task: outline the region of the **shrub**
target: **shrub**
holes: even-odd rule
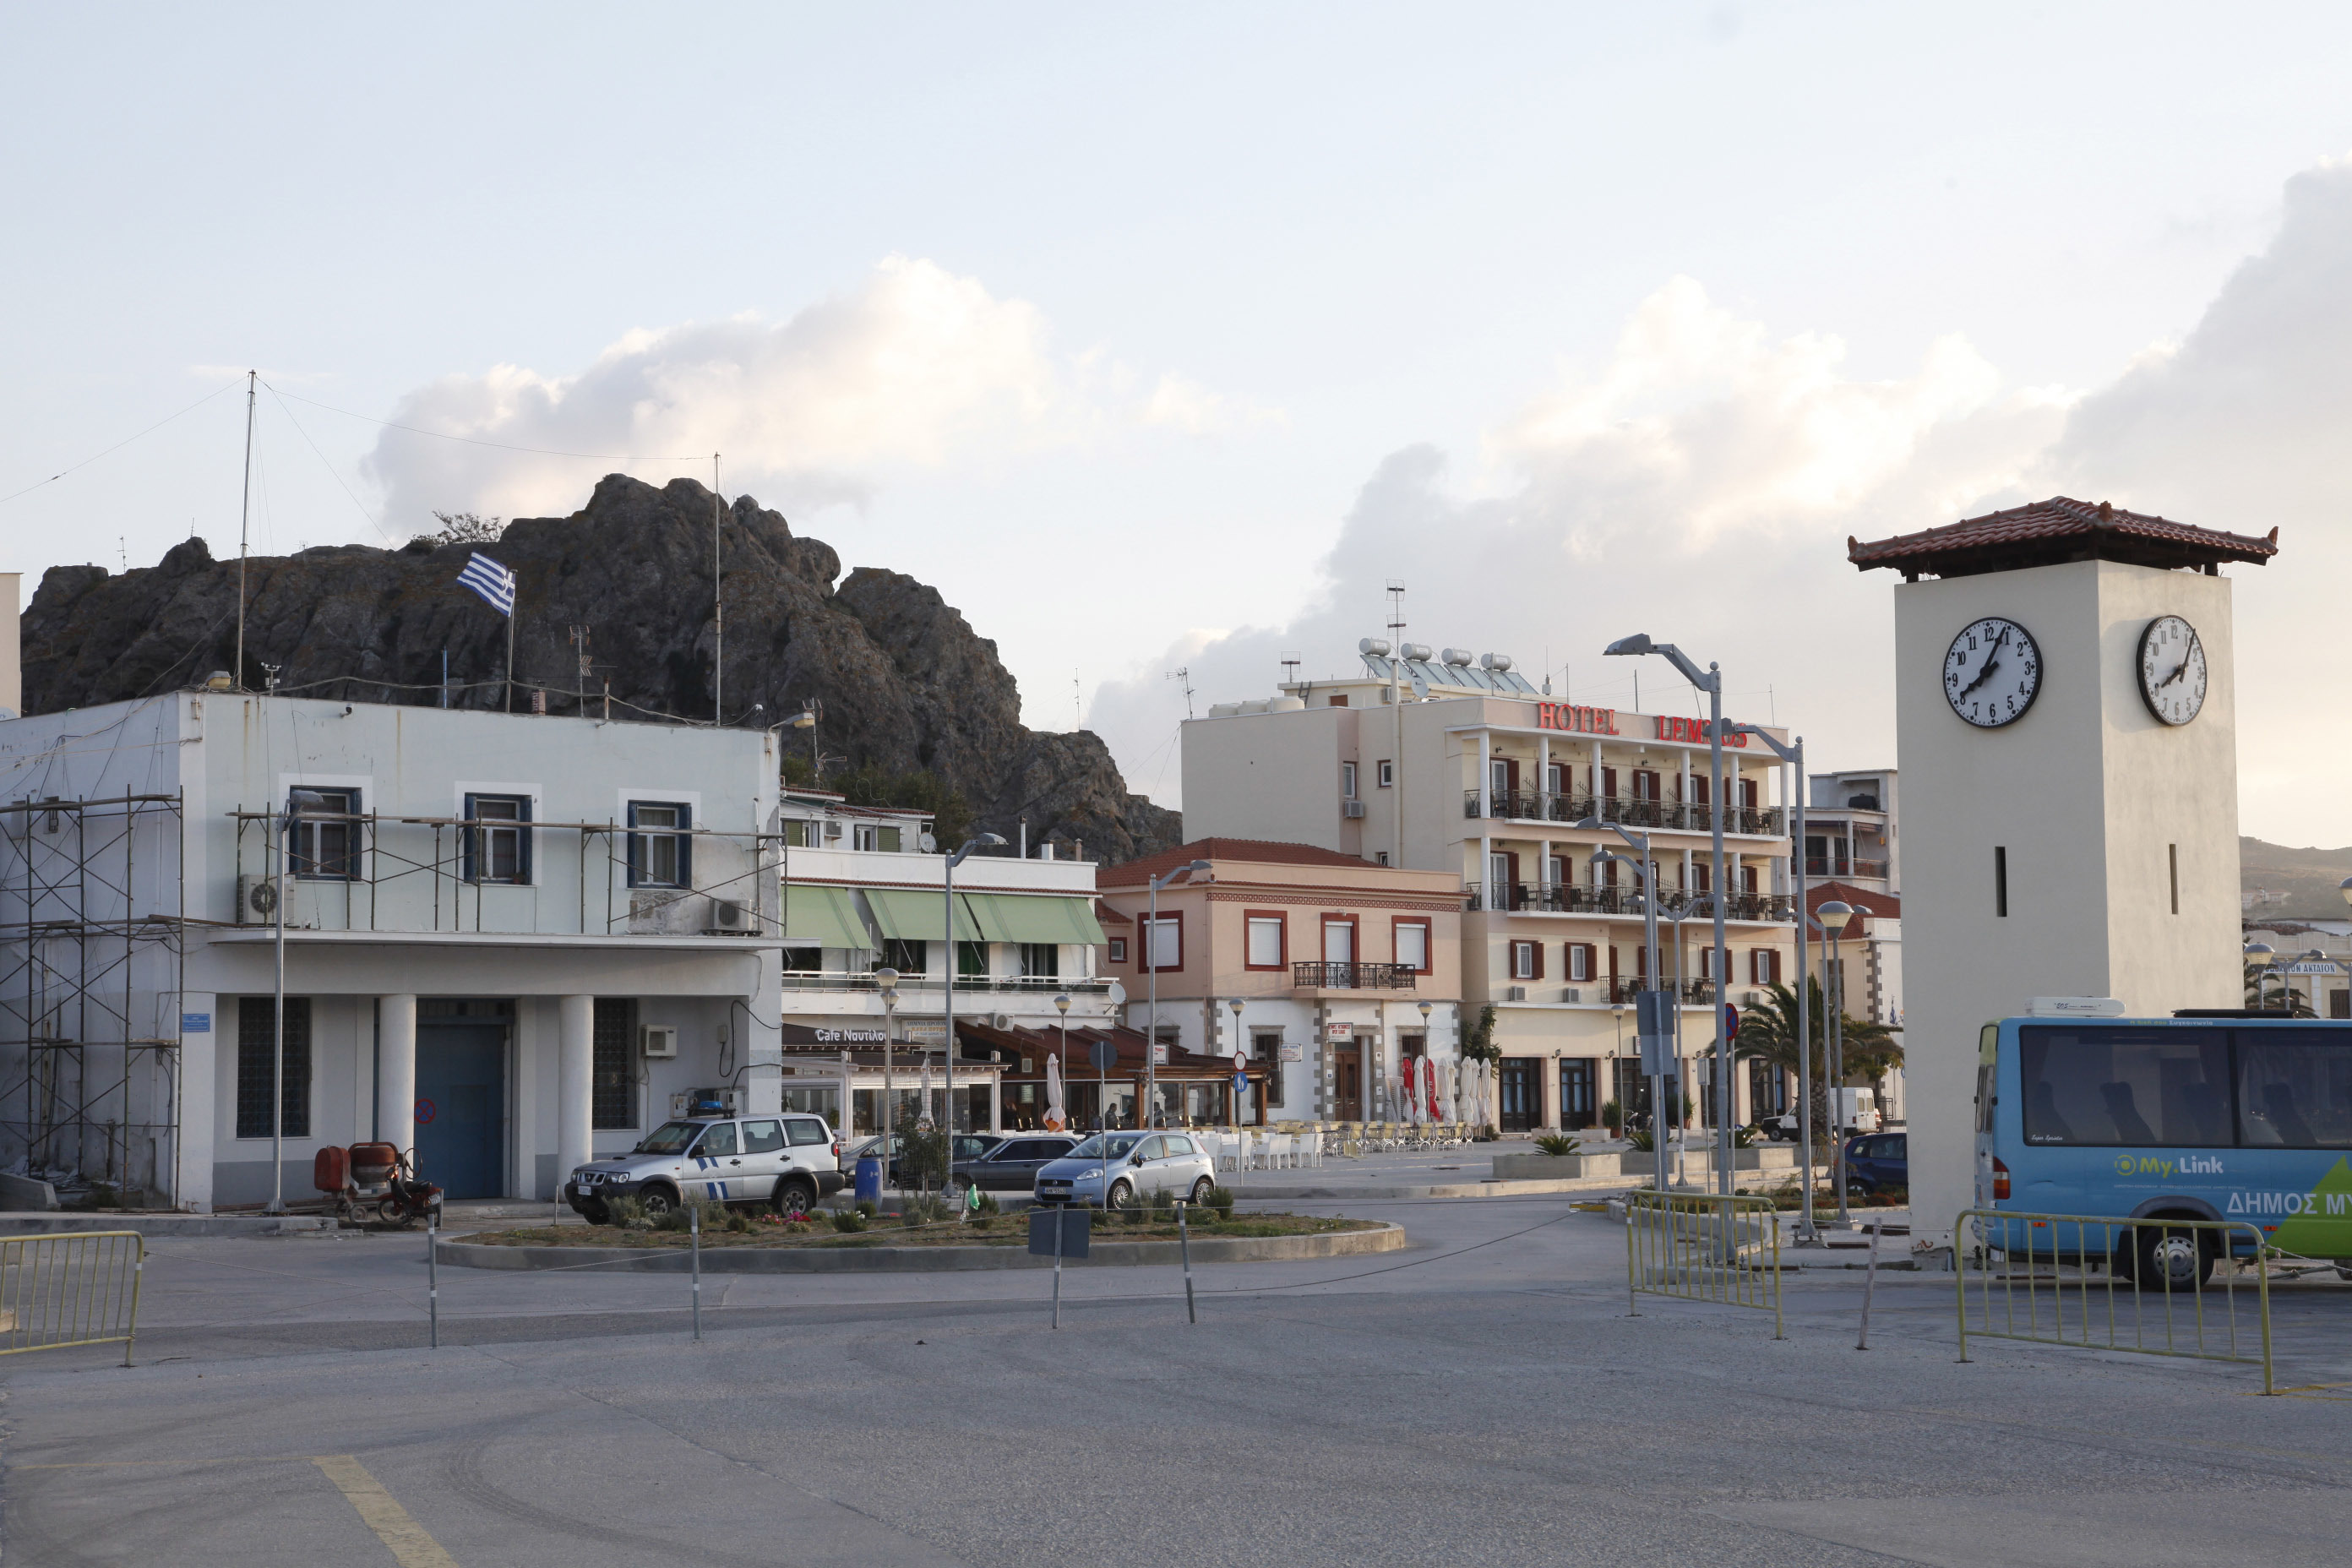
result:
[[[1621,1130],[1623,1122],[1623,1110],[1618,1100],[1612,1100],[1604,1102],[1601,1108],[1600,1116],[1602,1125],[1613,1135]]]
[[[635,1230],[651,1229],[651,1221],[646,1217],[641,1199],[632,1196],[620,1196],[605,1200],[604,1205],[609,1224],[618,1228]]]
[[[1626,1134],[1626,1140],[1635,1151],[1653,1152],[1656,1146],[1654,1134],[1649,1129],[1639,1129]]]
[[[835,1231],[845,1234],[853,1234],[865,1231],[868,1226],[870,1216],[866,1211],[869,1205],[862,1204],[857,1208],[847,1211],[835,1213],[831,1217],[831,1224]]]
[[[984,1215],[992,1215],[1002,1212],[1002,1206],[996,1197],[992,1194],[982,1192],[978,1194],[973,1206],[976,1213]]]
[[[1220,1220],[1231,1217],[1236,1195],[1230,1190],[1219,1185],[1212,1188],[1207,1200],[1210,1206],[1216,1211]]]
[[[859,1200],[855,1206],[855,1212],[869,1222],[878,1216],[878,1205],[872,1200]]]
[[[1555,1156],[1566,1156],[1574,1154],[1577,1151],[1577,1141],[1572,1135],[1556,1134],[1545,1134],[1535,1139],[1536,1148],[1544,1154]]]

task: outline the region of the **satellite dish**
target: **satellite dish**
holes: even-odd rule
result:
[[[1122,1006],[1127,999],[1127,994],[1122,982],[1114,978],[1108,986],[1108,1000],[1113,1008]]]
[[[928,830],[920,835],[919,841],[921,851],[925,853],[937,853],[938,845],[935,836]]]

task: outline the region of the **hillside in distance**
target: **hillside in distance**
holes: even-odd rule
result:
[[[2284,847],[2242,836],[2242,901],[2245,914],[2253,919],[2344,919],[2351,915],[2338,886],[2352,871],[2352,847],[2331,849]]]
[[[506,706],[507,619],[456,580],[477,549],[517,574],[513,708],[543,691],[549,713],[603,715],[608,690],[614,720],[711,721],[718,649],[712,614],[713,492],[691,479],[656,487],[616,473],[599,481],[583,509],[567,517],[517,519],[482,543],[419,538],[396,550],[341,544],[248,561],[243,681],[259,689],[272,668],[282,691],[381,703],[437,705],[446,656],[451,705],[490,710]],[[1022,726],[1017,686],[989,641],[934,589],[892,570],[862,566],[843,578],[837,553],[746,495],[719,514],[726,723],[761,729],[820,702],[823,780],[929,805],[951,792],[969,805],[975,828],[1074,843],[1086,858],[1116,863],[1181,843],[1181,817],[1128,791],[1102,741],[1091,732],[1036,732]],[[25,702],[30,713],[133,699],[194,685],[236,662],[238,566],[191,538],[151,567],[116,574],[98,565],[52,567],[31,599],[23,621]],[[590,668],[583,676],[572,628],[585,628]],[[795,756],[807,754],[804,732],[790,732]]]

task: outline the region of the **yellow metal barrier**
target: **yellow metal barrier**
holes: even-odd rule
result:
[[[0,1355],[77,1345],[123,1342],[125,1366],[131,1365],[144,1256],[143,1237],[133,1231],[91,1231],[0,1238]]]
[[[1627,1194],[1628,1283],[1633,1314],[1638,1315],[1638,1294],[1644,1293],[1769,1310],[1775,1319],[1775,1339],[1785,1338],[1781,1305],[1779,1228],[1775,1206],[1769,1198],[1707,1194],[1664,1194],[1638,1190]]]
[[[2270,1311],[2263,1234],[2251,1222],[2120,1218],[1984,1209],[1961,1210],[1954,1228],[1960,1361],[1967,1362],[1970,1336],[2261,1365],[2265,1394],[2273,1393]]]

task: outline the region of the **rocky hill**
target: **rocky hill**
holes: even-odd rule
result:
[[[487,545],[415,540],[396,552],[347,544],[249,561],[244,680],[258,688],[273,666],[281,689],[385,703],[437,704],[446,650],[454,705],[492,710],[505,705],[506,620],[455,580],[477,547],[518,574],[514,708],[544,690],[551,713],[603,712],[608,681],[614,718],[710,720],[715,664],[711,606],[712,491],[688,479],[660,488],[613,474],[572,517],[514,520]],[[1090,732],[1037,733],[1021,726],[1016,684],[988,641],[933,589],[898,573],[862,566],[843,581],[837,553],[744,496],[725,510],[722,529],[726,722],[757,729],[821,701],[825,776],[930,774],[970,802],[979,824],[1013,838],[1024,817],[1031,839],[1076,840],[1087,857],[1116,863],[1180,843],[1180,817],[1128,791],[1102,741]],[[23,626],[25,701],[32,713],[128,699],[195,684],[235,661],[237,567],[192,538],[153,566],[117,574],[97,565],[52,568],[28,605]],[[570,632],[588,627],[592,672],[583,679]]]
[[[2307,919],[2344,920],[2348,912],[2338,885],[2352,869],[2352,848],[2294,847],[2272,844],[2252,837],[2241,837],[2242,900],[2248,920]]]

